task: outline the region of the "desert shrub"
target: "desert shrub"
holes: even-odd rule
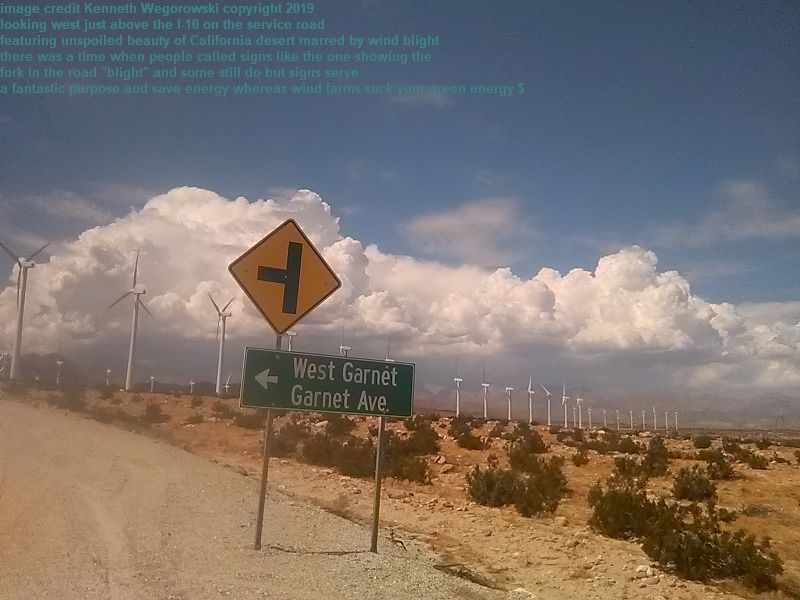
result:
[[[142,396],[139,394],[133,394],[131,398],[131,401],[134,403],[141,403],[143,400]]]
[[[202,406],[204,402],[204,399],[200,396],[193,396],[191,400],[191,408],[198,408]]]
[[[578,429],[576,428],[571,430],[571,436],[574,442],[579,443],[584,442],[584,433],[582,429]]]
[[[756,516],[761,517],[768,516],[771,511],[770,507],[762,504],[751,504],[744,506],[741,510],[742,514],[752,517]]]
[[[330,414],[327,419],[327,424],[325,427],[327,433],[333,437],[346,435],[352,432],[356,425],[355,421],[346,415],[334,414]]]
[[[594,439],[583,442],[580,446],[580,450],[584,452],[589,450],[593,450],[600,454],[604,455],[615,449],[615,445],[607,441],[598,439]]]
[[[170,416],[162,412],[161,405],[156,402],[148,402],[145,407],[143,418],[144,423],[163,423],[170,420]]]
[[[685,578],[703,580],[714,578],[735,577],[757,590],[771,588],[776,585],[775,577],[783,571],[779,556],[770,549],[769,539],[765,538],[760,542],[740,530],[732,533],[722,529],[722,525],[731,521],[733,516],[730,512],[715,508],[711,503],[704,512],[696,502],[686,506],[648,499],[643,487],[630,479],[612,479],[607,482],[606,488],[597,483],[589,490],[589,503],[593,510],[589,523],[593,529],[611,537],[627,539],[635,537],[642,540],[644,551],[654,560]]]
[[[468,417],[462,415],[453,418],[450,422],[448,429],[448,433],[453,439],[457,440],[462,434],[471,433],[472,427]]]
[[[558,457],[552,457],[548,460],[535,456],[535,467],[531,463],[529,472],[522,472],[498,468],[496,459],[490,460],[486,470],[476,466],[467,474],[468,495],[477,503],[489,506],[501,506],[513,504],[521,515],[527,517],[544,512],[554,512],[558,504],[567,492],[566,479],[562,470],[563,460]]]
[[[89,408],[88,413],[91,418],[99,422],[106,423],[112,423],[115,419],[115,410],[98,405],[94,405]]]
[[[711,447],[712,441],[712,436],[705,434],[700,434],[693,437],[693,442],[694,448],[701,449],[707,449]]]
[[[494,426],[488,434],[488,438],[497,438],[502,437],[505,428],[500,422],[496,422]]]
[[[619,478],[626,479],[642,478],[646,479],[647,477],[642,465],[641,461],[629,456],[619,456],[614,460],[615,468],[615,473]]]
[[[431,420],[430,418],[420,414],[415,414],[410,417],[403,420],[404,427],[408,431],[412,431],[416,429],[420,424],[424,424],[431,425]]]
[[[24,397],[28,395],[29,391],[28,386],[25,382],[16,380],[9,380],[4,386],[4,391],[12,395],[20,397]]]
[[[429,432],[436,436],[435,431],[429,425],[414,430],[406,440],[397,436],[392,432],[387,432],[384,438],[384,473],[392,477],[425,483],[430,483],[430,477],[429,468],[426,461],[419,456],[438,451],[438,437],[435,438],[435,446],[426,446],[431,440]],[[434,449],[430,452],[424,451]]]
[[[266,419],[266,414],[260,411],[250,413],[238,412],[233,419],[234,425],[244,428],[251,429],[260,429],[264,427]]]
[[[111,399],[110,397],[109,403],[115,405],[119,405],[123,403],[122,399],[115,396],[114,395]]]
[[[800,463],[800,450],[796,450],[794,453],[796,459],[799,465]]]
[[[430,423],[420,422],[418,426],[411,432],[407,439],[401,441],[397,439],[397,443],[402,445],[404,454],[420,456],[433,454],[438,452],[440,448],[439,439],[438,435]]]
[[[359,477],[369,477],[374,473],[375,457],[375,448],[371,441],[353,437],[343,441],[324,434],[318,433],[304,440],[302,455],[306,462],[313,464],[335,468],[344,475]]]
[[[512,470],[517,470],[526,472],[530,472],[537,467],[538,459],[535,455],[545,453],[549,450],[537,431],[528,429],[525,435],[521,435],[512,441],[508,450],[509,462]]]
[[[656,436],[650,439],[648,447],[644,455],[642,466],[645,472],[649,476],[660,476],[666,474],[669,462],[668,452],[665,446],[663,438]]]
[[[309,430],[307,425],[297,422],[288,422],[280,429],[274,433],[270,449],[272,454],[276,456],[290,456],[295,452],[299,443],[307,438],[309,434]]]
[[[770,460],[776,463],[785,464],[790,464],[792,463],[788,460],[784,458],[775,452],[774,451]]]
[[[765,457],[739,445],[737,441],[727,438],[723,438],[723,450],[731,455],[739,462],[744,463],[754,469],[766,469],[770,461]]]
[[[716,488],[707,471],[695,464],[691,469],[685,467],[680,469],[673,485],[673,494],[676,499],[682,499],[696,501],[715,499],[717,495]]]
[[[552,435],[556,435],[561,431],[561,427],[557,425],[550,425],[548,429],[549,433]]]
[[[399,457],[393,457],[386,461],[389,463],[384,470],[385,473],[395,478],[425,484],[430,484],[430,470],[426,461],[420,457],[414,456],[404,455]]]
[[[214,413],[217,418],[224,419],[232,419],[236,417],[239,413],[239,412],[221,400],[218,399],[212,404],[211,409]]]
[[[641,446],[629,436],[626,436],[620,439],[615,451],[627,454],[639,454],[641,451]]]
[[[470,431],[461,434],[457,439],[456,442],[459,447],[470,450],[484,450],[484,445],[482,441]]]
[[[768,438],[766,436],[762,436],[759,440],[755,441],[756,447],[760,450],[765,450],[772,446],[772,441]]]
[[[192,415],[191,415],[185,419],[184,424],[198,424],[203,422],[203,418],[201,414],[197,413],[196,413]]]
[[[114,395],[112,391],[106,388],[102,388],[99,392],[99,398],[102,400],[108,400],[113,399]]]
[[[702,460],[708,461],[707,469],[707,473],[712,480],[718,480],[731,479],[735,477],[736,473],[731,462],[727,458],[721,449],[714,449],[712,450],[703,450],[697,455],[702,455]]]
[[[781,445],[785,447],[800,448],[800,438],[790,438],[781,441]]]
[[[572,455],[571,459],[574,465],[579,467],[588,464],[589,460],[587,452],[583,449],[579,449],[576,453]]]
[[[763,470],[768,468],[769,460],[762,455],[753,452],[749,452],[743,456],[743,462],[751,468],[756,469]]]
[[[556,440],[563,443],[566,440],[571,440],[571,436],[568,430],[558,429],[558,431],[556,431]]]

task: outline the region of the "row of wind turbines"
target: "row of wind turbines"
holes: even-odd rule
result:
[[[22,340],[26,291],[29,270],[35,267],[33,259],[48,247],[50,243],[46,244],[27,257],[21,258],[0,241],[0,248],[8,254],[17,265],[17,316],[15,338],[10,360],[9,379],[14,380],[19,378],[19,363],[22,352]],[[140,307],[149,315],[153,316],[142,299],[146,292],[146,286],[138,281],[138,265],[140,253],[137,249],[133,272],[131,288],[108,306],[109,310],[130,296],[133,298],[130,340],[124,390],[129,391],[133,389],[134,381],[136,346]],[[221,309],[209,292],[209,298],[217,314],[217,330],[216,339],[219,343],[215,392],[219,396],[230,387],[230,375],[223,385],[222,380],[222,372],[224,360],[226,324],[232,313],[228,310],[234,299],[232,297]],[[8,358],[8,354],[1,354],[0,359],[0,374],[4,374]],[[56,362],[57,367],[56,378],[56,385],[60,384],[61,365],[64,363],[59,358]],[[110,385],[111,369],[106,369],[106,388]],[[154,392],[155,376],[150,375],[150,391]],[[192,394],[195,381],[190,380],[190,389]]]
[[[572,428],[583,429],[583,411],[582,406],[586,400],[576,395],[575,404],[572,408]],[[532,376],[527,387],[528,401],[528,423],[532,424],[534,420],[534,399],[536,392]],[[461,383],[465,380],[456,374],[453,380],[455,384],[455,417],[461,416]],[[563,427],[567,429],[570,425],[568,415],[570,398],[566,393],[565,383],[562,387],[561,405],[564,411]],[[482,380],[483,418],[488,419],[488,391],[491,386],[486,380],[484,368]],[[543,385],[538,385],[546,396],[547,416],[547,426],[553,426],[551,406],[551,399],[552,393]],[[507,420],[512,421],[512,393],[515,388],[511,386],[505,386],[507,402]],[[657,431],[657,411],[655,406],[652,406],[652,429]],[[592,416],[592,406],[588,406],[588,429],[593,429]],[[664,429],[669,431],[669,411],[664,411]],[[615,408],[616,422],[616,429],[621,430],[620,411]],[[603,416],[603,427],[608,428],[607,415],[608,409],[601,409]],[[647,429],[646,416],[646,411],[642,409],[642,430]],[[633,410],[629,408],[630,430],[634,429]],[[674,420],[674,430],[678,431],[678,414],[676,410],[673,414]]]

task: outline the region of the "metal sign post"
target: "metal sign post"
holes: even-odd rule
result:
[[[267,484],[271,442],[273,434],[273,413],[268,408],[263,449],[263,457],[261,481],[254,548],[257,550],[261,550],[261,543],[264,511],[265,507],[266,491]],[[282,344],[282,335],[276,335],[276,349],[280,351]]]
[[[378,417],[379,421],[376,455],[375,480],[375,485],[371,542],[370,551],[377,554],[378,531],[380,507],[380,500],[382,477],[382,455],[385,426],[385,417]]]

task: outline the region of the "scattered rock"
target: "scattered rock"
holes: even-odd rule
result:
[[[439,455],[435,460],[436,463],[439,464],[445,464],[446,462],[446,457],[442,455]]]
[[[635,570],[636,573],[646,573],[649,568],[650,568],[649,565],[638,565]]]
[[[561,527],[566,526],[567,522],[567,521],[566,517],[560,516],[554,518],[554,524]]]
[[[441,470],[440,472],[441,474],[445,474],[449,473],[455,469],[455,466],[451,464],[445,464]]]
[[[523,588],[519,587],[514,589],[509,592],[509,598],[516,600],[536,600],[537,596],[531,592]]]
[[[320,421],[314,424],[314,427],[319,429],[323,428],[328,425],[328,421],[326,420],[322,420],[324,421]]]
[[[388,490],[387,495],[390,499],[394,499],[396,500],[408,498],[413,496],[413,493],[405,490]]]

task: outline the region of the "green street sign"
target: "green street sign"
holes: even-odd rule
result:
[[[406,363],[282,351],[247,347],[245,353],[239,406],[250,408],[264,408],[379,416],[409,417],[412,413],[414,382],[414,364]]]

